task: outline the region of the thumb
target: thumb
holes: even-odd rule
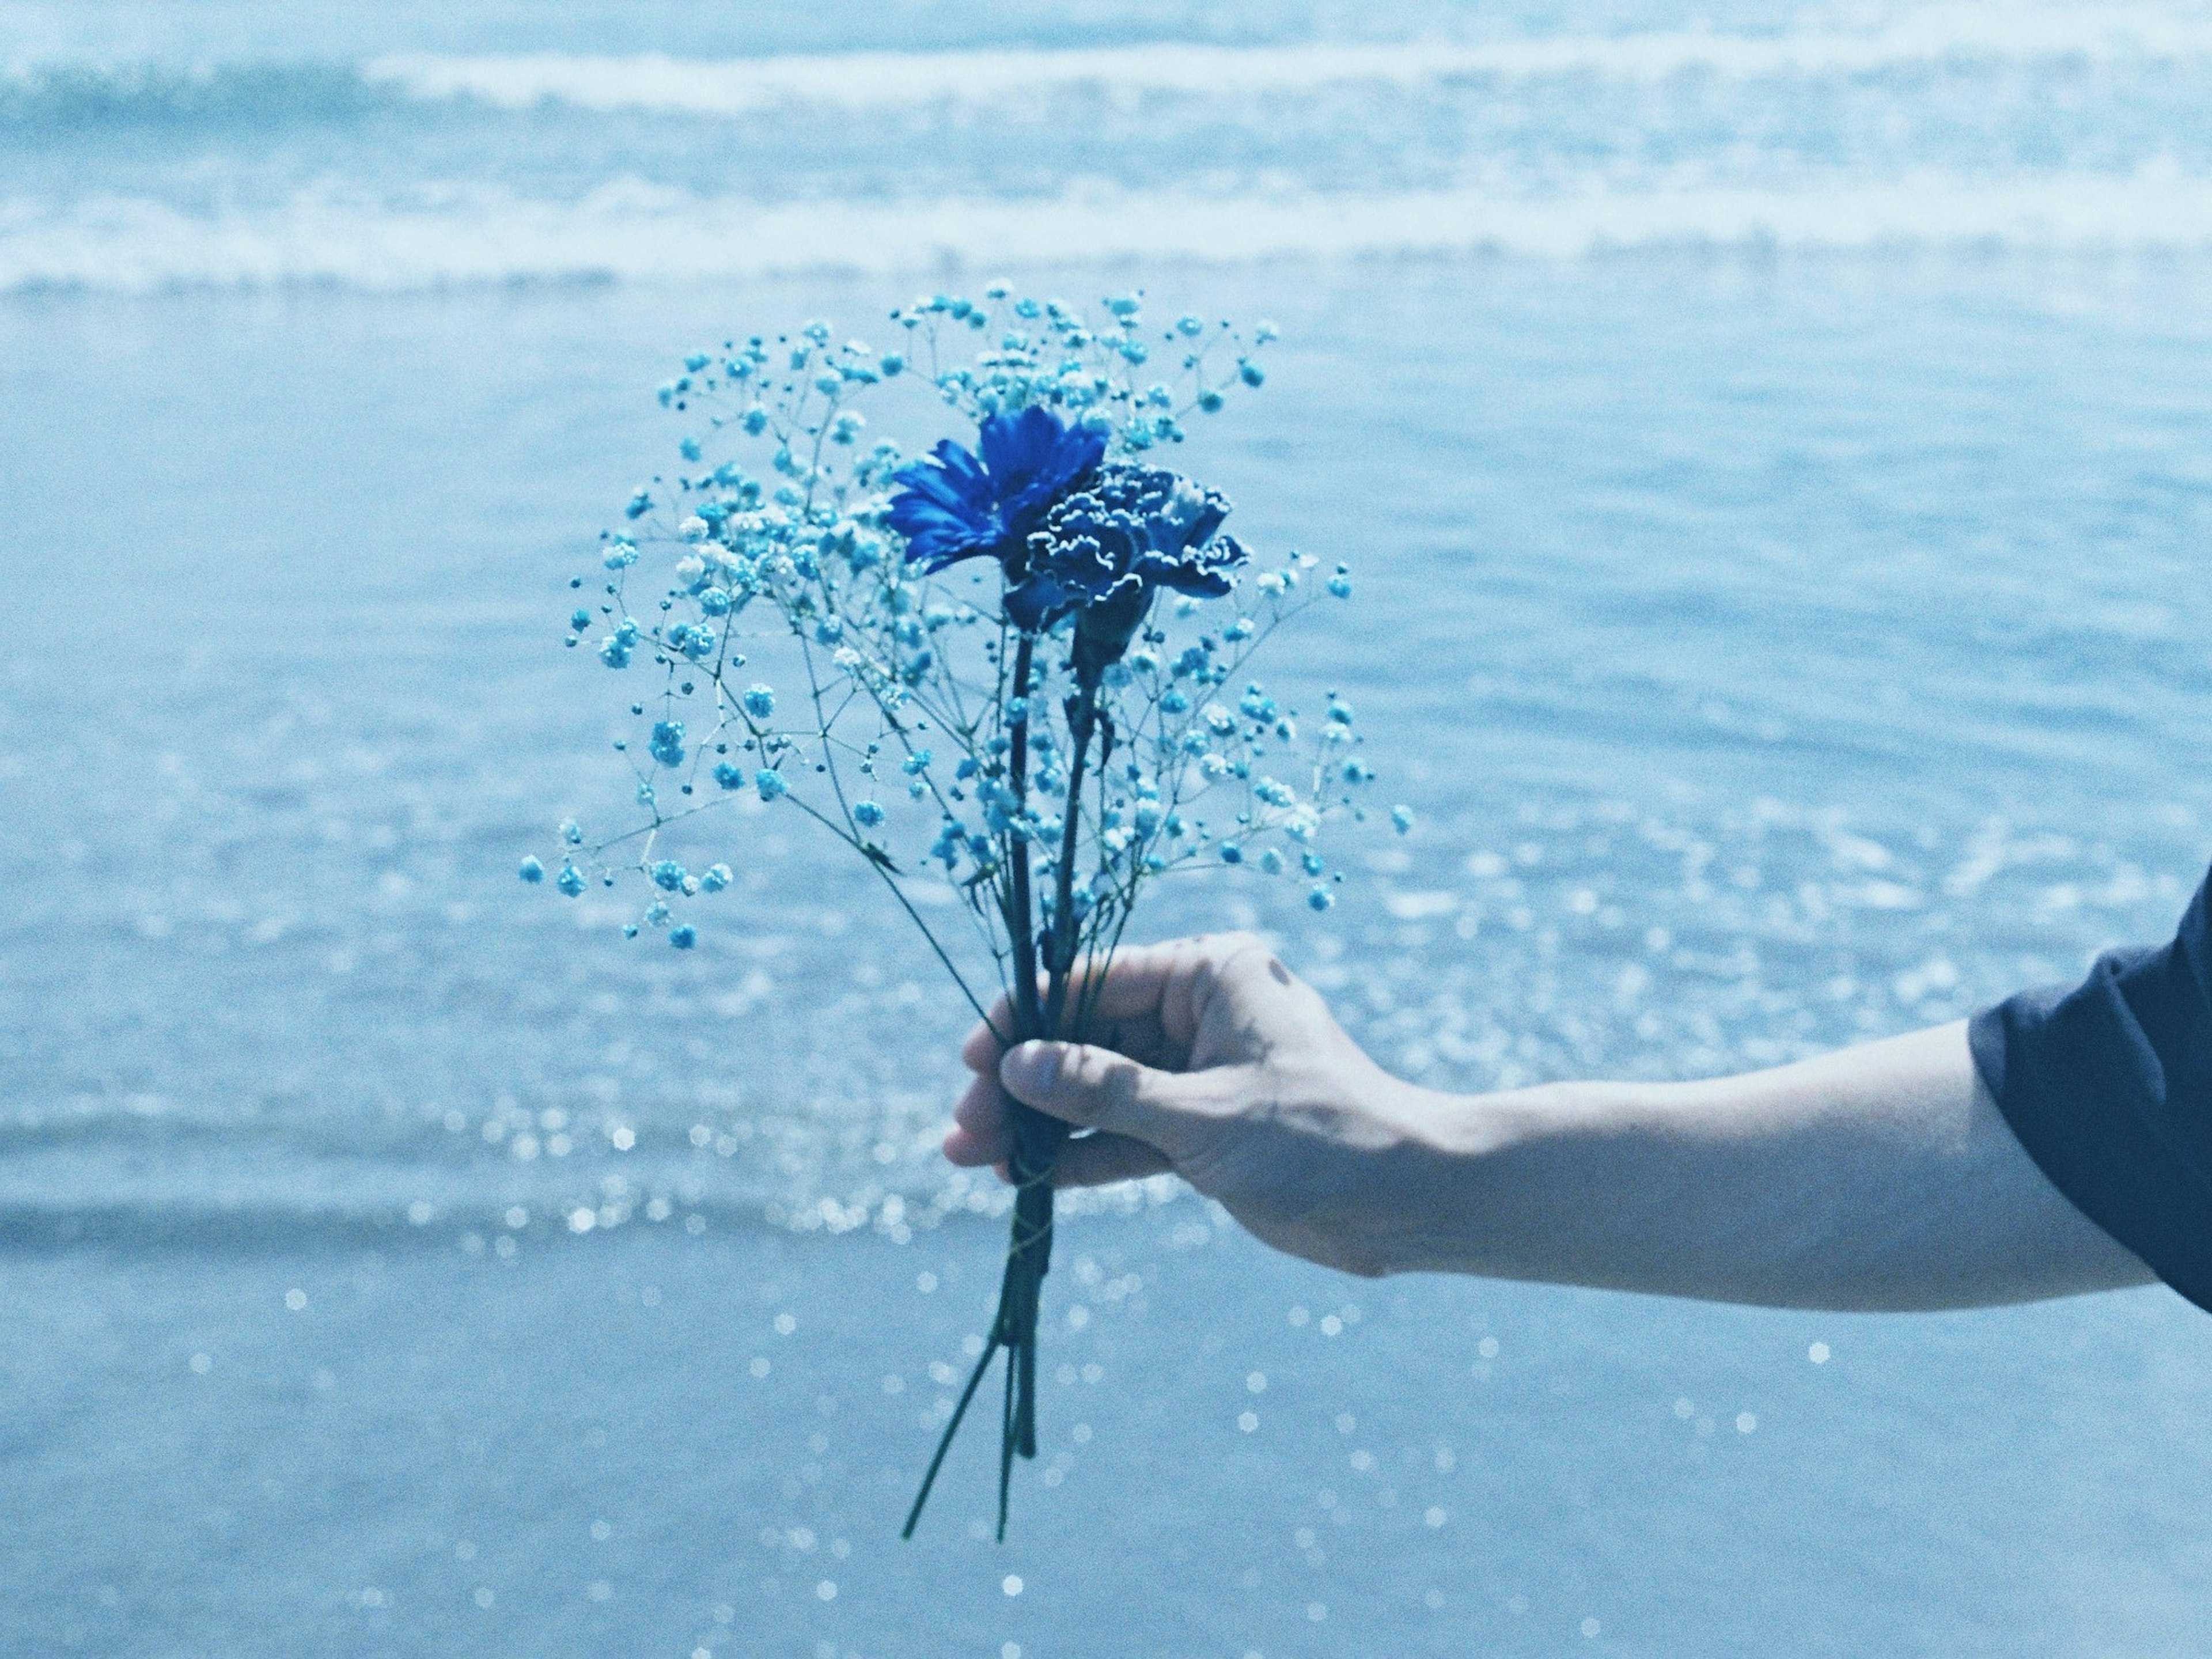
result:
[[[1091,1045],[1034,1041],[1018,1045],[1003,1057],[1000,1067],[1000,1082],[1018,1100],[1070,1123],[1135,1138],[1177,1160],[1189,1144],[1196,1115],[1185,1078],[1149,1067],[1110,1049]]]

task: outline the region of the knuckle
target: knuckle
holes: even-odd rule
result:
[[[1211,965],[1218,967],[1250,951],[1268,949],[1266,943],[1259,935],[1248,930],[1236,930],[1203,936],[1195,942],[1200,948],[1200,955]]]
[[[1132,1067],[1121,1057],[1103,1049],[1091,1048],[1081,1051],[1077,1067],[1078,1081],[1086,1091],[1098,1097],[1102,1103],[1117,1108],[1129,1103]]]

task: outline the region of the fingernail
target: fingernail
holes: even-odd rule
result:
[[[1052,1061],[1048,1044],[1032,1040],[1017,1046],[1006,1054],[1000,1063],[1000,1079],[1005,1086],[1019,1097],[1041,1089],[1048,1083],[1052,1070]]]

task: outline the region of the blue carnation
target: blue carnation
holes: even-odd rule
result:
[[[994,414],[983,420],[978,431],[980,456],[948,440],[939,442],[932,456],[898,471],[886,522],[907,541],[907,559],[933,574],[967,557],[987,556],[999,561],[1011,584],[1025,574],[1030,537],[1061,496],[1087,481],[1103,459],[1105,435],[1080,426],[1070,428],[1051,410],[1033,405],[1015,415]]]
[[[1030,538],[1026,575],[1006,595],[1008,617],[1024,629],[1042,629],[1069,613],[1080,611],[1075,653],[1079,672],[1096,672],[1121,658],[1160,586],[1199,597],[1219,597],[1231,591],[1231,574],[1249,556],[1234,538],[1216,535],[1231,507],[1225,497],[1164,470],[1117,465],[1103,468],[1089,486],[1068,495],[1052,508],[1040,529]]]

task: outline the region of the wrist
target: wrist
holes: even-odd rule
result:
[[[1589,1253],[1593,1212],[1613,1207],[1599,1177],[1631,1129],[1630,1085],[1574,1082],[1478,1095],[1454,1094],[1401,1083],[1395,1110],[1407,1125],[1423,1173],[1409,1188],[1417,1214],[1408,1216],[1401,1257],[1389,1271],[1439,1271],[1547,1282],[1594,1282]]]

